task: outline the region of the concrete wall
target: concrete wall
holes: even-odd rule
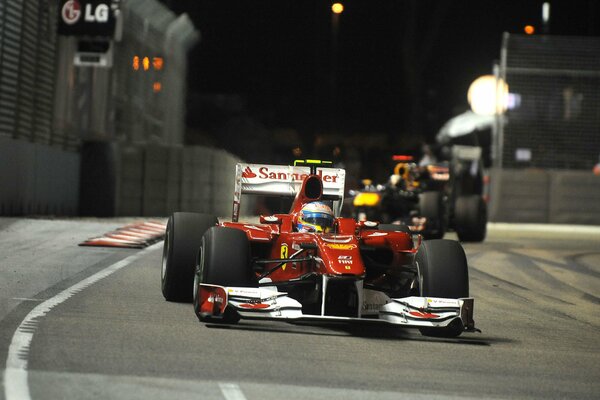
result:
[[[502,222],[549,223],[582,224],[600,225],[600,176],[593,175],[591,171],[570,171],[503,169],[493,169],[490,174],[491,180],[491,195],[489,207],[490,221]]]
[[[231,215],[234,188],[235,164],[242,160],[222,150],[199,146],[183,147],[150,145],[148,146],[119,146],[116,151],[116,214],[123,216],[133,215],[154,216],[165,216],[177,211],[205,212],[226,218]],[[250,197],[243,202],[243,213],[252,213],[254,202]]]
[[[29,215],[33,214],[78,215],[80,157],[78,153],[68,151],[42,144],[0,137],[0,215]]]

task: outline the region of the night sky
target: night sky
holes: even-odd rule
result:
[[[337,54],[333,58],[331,2],[310,0],[249,1],[165,0],[176,13],[187,12],[202,35],[202,40],[190,53],[189,87],[190,113],[197,116],[198,99],[218,94],[239,95],[244,101],[246,113],[267,128],[290,128],[308,136],[333,132],[367,134],[379,132],[389,136],[416,135],[431,139],[446,120],[467,109],[466,92],[469,85],[479,75],[491,73],[493,62],[499,58],[502,32],[522,33],[525,25],[532,24],[540,34],[542,1],[531,0],[511,1],[351,0],[343,1],[345,9],[339,20]],[[552,0],[550,33],[564,35],[600,35],[600,5],[598,0]],[[203,125],[203,120],[188,117],[188,125]],[[332,68],[335,64],[335,86],[332,88]]]

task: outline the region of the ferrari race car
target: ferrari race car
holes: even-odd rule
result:
[[[203,214],[177,212],[169,218],[163,252],[161,282],[163,295],[167,301],[192,301],[195,313],[201,322],[222,323],[235,323],[242,319],[262,319],[292,321],[389,324],[419,329],[423,335],[455,337],[466,331],[476,331],[473,318],[474,299],[469,297],[468,267],[464,250],[458,242],[449,240],[422,241],[421,235],[411,233],[406,226],[381,224],[339,217],[343,201],[345,174],[344,169],[326,168],[322,163],[304,162],[290,166],[237,164],[232,221],[219,223],[215,217]],[[261,216],[259,223],[238,222],[242,194],[290,196],[294,199],[289,213]]]
[[[481,180],[481,174],[473,175],[465,166],[465,161],[455,156],[450,164],[446,162],[419,167],[410,156],[394,156],[394,160],[398,161],[388,182],[384,185],[372,185],[368,179],[363,189],[354,193],[352,212],[353,217],[360,221],[365,220],[373,220],[385,223],[399,223],[408,225],[412,231],[421,233],[428,239],[442,238],[447,230],[451,229],[455,231],[461,241],[483,241],[486,234],[487,214],[486,205],[482,196],[482,185],[474,184]],[[467,152],[463,150],[460,154],[464,159]]]

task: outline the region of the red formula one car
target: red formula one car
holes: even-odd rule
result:
[[[290,322],[307,321],[368,322],[418,328],[425,335],[455,337],[466,331],[475,331],[473,316],[474,299],[469,298],[468,268],[464,250],[458,242],[449,240],[422,241],[421,235],[411,233],[405,225],[379,225],[370,221],[357,222],[353,219],[339,217],[343,200],[345,173],[344,169],[326,168],[315,162],[305,162],[292,166],[237,164],[232,222],[218,223],[214,216],[192,213],[175,213],[169,219],[163,253],[161,281],[163,296],[170,301],[192,301],[196,315],[203,322],[237,323],[240,318],[281,320]],[[237,222],[241,198],[244,193],[295,197],[290,212],[260,217],[260,223]]]

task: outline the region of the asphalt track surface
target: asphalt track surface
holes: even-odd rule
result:
[[[475,318],[481,334],[466,334],[455,340],[427,338],[412,330],[330,326],[305,326],[271,322],[245,322],[229,327],[199,324],[190,305],[165,302],[159,288],[161,245],[145,251],[76,247],[78,242],[118,226],[120,221],[60,221],[0,219],[0,362],[5,367],[11,341],[28,334],[32,343],[23,345],[15,358],[25,372],[25,396],[11,368],[0,392],[0,398],[64,399],[318,399],[380,399],[539,398],[598,399],[600,392],[600,230],[548,227],[526,229],[494,224],[485,243],[465,245],[470,267],[471,294],[475,299]],[[17,330],[30,313],[50,300],[55,305]],[[103,273],[107,276],[85,285],[81,283]],[[84,286],[67,295],[74,285]],[[64,302],[54,300],[62,293]]]

